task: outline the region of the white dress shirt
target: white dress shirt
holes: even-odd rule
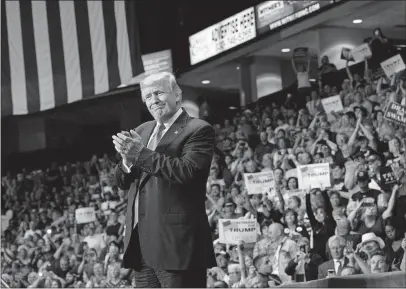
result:
[[[182,114],[183,110],[181,107],[172,117],[165,122],[163,122],[163,124],[165,127],[165,128],[162,133],[162,138],[169,129],[181,114]],[[158,121],[157,124],[154,129],[147,144],[147,146],[148,146],[153,136],[158,132],[159,125]],[[130,173],[131,166],[129,167],[128,168],[123,159],[123,168],[126,173]]]
[[[338,271],[341,264],[341,271],[344,266],[344,260],[345,262],[344,258],[341,259],[336,259],[332,260],[334,261],[334,267],[336,275],[338,275],[339,272]]]

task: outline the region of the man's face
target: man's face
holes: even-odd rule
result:
[[[64,258],[63,257],[60,261],[60,267],[62,271],[67,271],[68,269],[69,261]]]
[[[170,86],[169,81],[170,80],[165,79],[156,81],[141,89],[142,97],[148,109],[151,114],[157,121],[162,122],[166,121],[175,113],[178,108],[178,102],[180,102],[180,96],[178,96],[174,90],[173,92]]]
[[[382,273],[387,272],[388,268],[387,264],[386,263],[385,256],[377,255],[376,255],[371,258],[370,263],[371,269],[371,273]]]
[[[266,132],[261,132],[260,134],[260,138],[262,142],[266,142],[267,140],[267,136]]]
[[[331,243],[330,249],[331,255],[333,259],[341,259],[343,257],[343,253],[344,247],[339,244],[340,243],[336,242],[332,244]]]

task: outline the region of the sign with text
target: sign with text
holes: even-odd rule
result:
[[[386,109],[384,117],[388,120],[391,121],[396,122],[405,126],[406,126],[406,107],[396,103],[392,102],[390,102]]]
[[[96,216],[95,211],[93,207],[87,207],[85,208],[80,208],[76,209],[75,214],[77,224],[89,223],[92,222],[96,221]]]
[[[247,187],[248,194],[262,194],[271,191],[269,190],[274,188],[274,178],[273,171],[264,171],[266,172],[252,173],[244,173],[244,178],[246,189]]]
[[[299,48],[295,48],[293,52],[293,58],[295,59],[299,59],[308,58],[309,50],[307,47],[297,47]]]
[[[381,167],[380,173],[382,186],[390,186],[392,187],[397,181],[395,174],[390,166],[384,166],[386,167]]]
[[[189,44],[191,64],[192,65],[199,63],[221,53],[248,41],[256,37],[256,33],[255,14],[254,7],[251,7],[201,31],[189,37]]]
[[[173,72],[172,56],[171,51],[172,50],[165,50],[157,52],[143,55],[142,56],[142,60],[145,72],[145,75],[148,75],[153,74],[159,72]]]
[[[384,61],[380,64],[385,73],[387,77],[391,77],[395,74],[406,69],[405,64],[402,58],[399,54],[396,55]]]
[[[328,163],[322,163],[320,164],[315,164],[299,166],[298,169],[298,175],[299,187],[300,189],[319,188],[327,188],[331,187],[330,178],[330,168]]]
[[[323,99],[321,101],[326,114],[330,114],[332,112],[339,112],[343,110],[343,107],[340,95],[336,95],[331,97]]]
[[[255,243],[257,240],[257,219],[219,219],[219,239],[220,243],[228,244],[233,245],[237,245],[240,240],[246,243]]]
[[[295,20],[311,14],[319,10],[323,7],[328,6],[338,1],[326,1],[298,0],[296,1],[266,1],[256,6],[256,19],[258,34],[261,34],[267,31],[286,25],[286,24]]]
[[[366,43],[364,43],[359,46],[352,49],[351,54],[353,57],[355,61],[362,61],[366,58],[364,57],[368,57],[372,56],[372,53],[370,48],[368,44]]]

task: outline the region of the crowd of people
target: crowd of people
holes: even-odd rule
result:
[[[244,108],[222,124],[213,124],[216,134],[216,147],[207,183],[206,213],[211,226],[217,266],[207,271],[207,287],[262,288],[332,277],[406,270],[406,131],[404,126],[386,120],[383,116],[388,102],[405,103],[406,97],[405,81],[397,75],[389,79],[379,72],[367,70],[364,76],[353,73],[347,64],[348,76],[338,88],[323,80],[323,73],[332,73],[336,68],[324,58],[318,85],[314,86],[307,81],[301,81],[298,94],[307,100],[302,104],[289,97],[283,106],[272,103]],[[114,165],[120,161],[119,157],[105,155],[99,159],[95,154],[89,162],[60,165],[54,164],[48,169],[3,176],[1,201],[2,219],[1,277],[10,287],[31,288],[91,288],[95,287],[116,288],[135,287],[133,271],[121,267],[126,201],[126,192],[117,188],[114,177]],[[255,219],[258,227],[256,243],[221,244],[219,223],[220,219]],[[331,187],[299,188],[297,167],[317,163],[329,163]],[[252,194],[245,185],[244,173],[273,172],[274,185],[261,194]],[[344,110],[326,114],[320,100],[339,94]],[[96,222],[78,224],[75,215],[76,209],[94,207]],[[305,69],[299,68],[300,78],[306,78]]]

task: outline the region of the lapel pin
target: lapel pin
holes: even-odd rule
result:
[[[178,134],[178,131],[173,132],[176,134]]]

